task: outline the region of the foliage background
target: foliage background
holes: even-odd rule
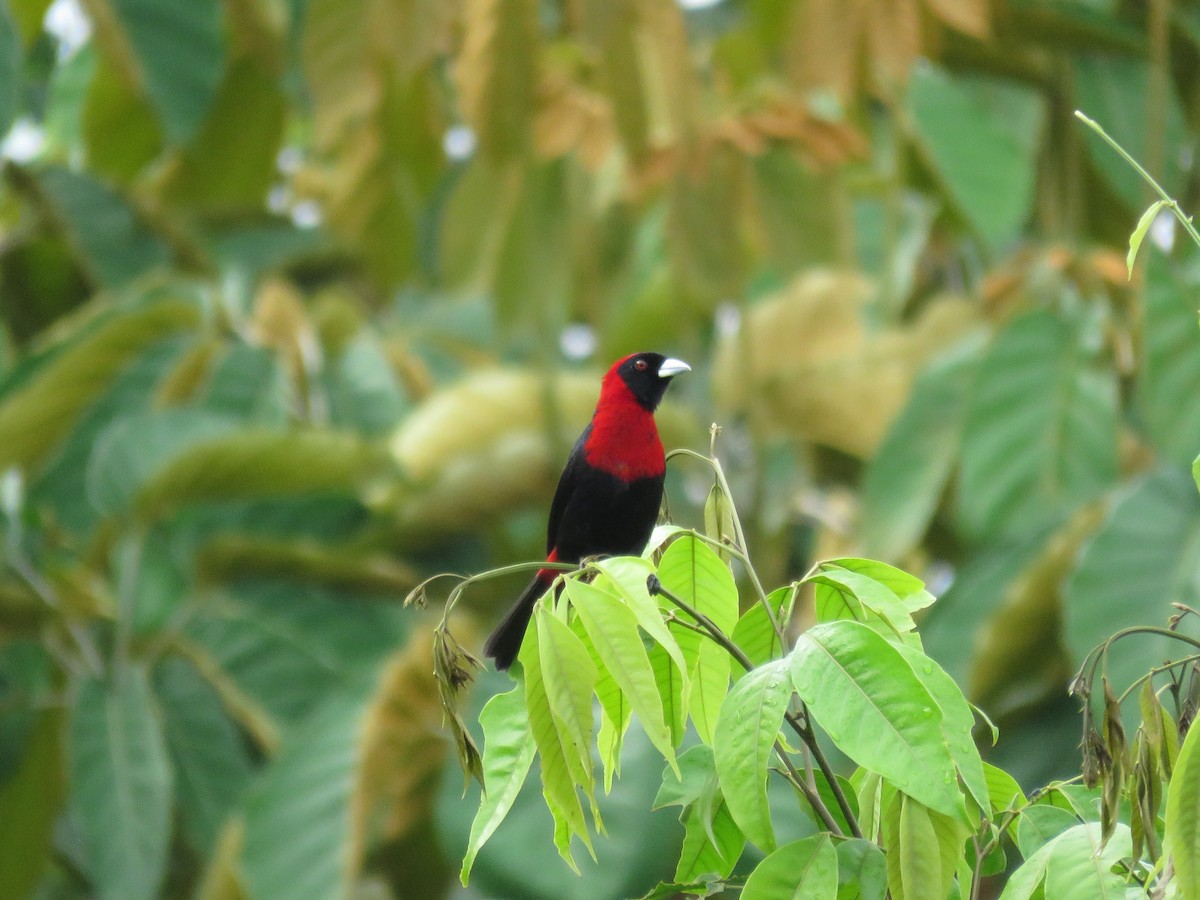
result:
[[[554,858],[548,815],[530,795],[480,857],[469,891],[453,885],[473,805],[445,764],[424,616],[397,602],[422,574],[536,558],[558,465],[594,402],[597,371],[618,354],[655,347],[693,362],[661,415],[668,445],[705,447],[708,421],[722,423],[720,443],[764,581],[791,581],[820,556],[862,552],[911,568],[944,594],[922,627],[928,649],[1002,726],[992,757],[1029,787],[1077,770],[1078,721],[1064,686],[1085,650],[1122,624],[1163,622],[1172,601],[1195,602],[1200,584],[1200,502],[1185,469],[1200,448],[1200,356],[1196,341],[1196,263],[1156,224],[1145,269],[1126,282],[1124,241],[1150,197],[1135,174],[1071,118],[1078,107],[1100,122],[1189,209],[1197,209],[1194,159],[1200,115],[1200,6],[1186,0],[725,0],[712,3],[659,0],[8,0],[0,6],[0,472],[0,897],[625,897],[664,876],[683,832],[667,813],[645,812],[659,776],[630,745],[623,779],[603,806],[612,836],[581,882]],[[671,512],[684,524],[699,520],[706,477],[682,464],[670,476]],[[519,585],[479,590],[458,631],[476,642]],[[1116,662],[1118,683],[1162,659],[1150,643]],[[484,676],[480,699],[505,682]]]

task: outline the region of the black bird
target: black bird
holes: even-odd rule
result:
[[[547,536],[547,562],[575,563],[590,556],[639,554],[644,548],[656,522],[662,496],[665,471],[664,450],[653,415],[674,375],[691,370],[687,363],[652,352],[642,352],[619,359],[604,376],[595,413],[573,447],[559,481],[550,511]],[[540,570],[485,643],[484,652],[500,671],[509,668],[518,653],[536,601],[547,591],[558,572],[550,568]]]

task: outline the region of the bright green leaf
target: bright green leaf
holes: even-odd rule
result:
[[[918,678],[933,697],[942,713],[943,734],[959,775],[971,796],[985,817],[990,813],[989,788],[978,749],[972,736],[975,722],[974,714],[962,691],[949,675],[935,662],[920,651],[908,646],[896,645],[899,651],[909,663]]]
[[[765,607],[762,602],[756,602],[741,615],[731,637],[755,666],[779,657],[783,650],[783,643],[767,612],[768,605],[776,623],[783,628],[790,621],[793,607],[797,594],[797,585],[790,585],[776,589],[768,594]]]
[[[783,845],[763,859],[750,874],[741,895],[743,900],[833,900],[838,894],[839,856],[828,834],[819,834]]]
[[[775,837],[767,801],[768,768],[784,717],[793,693],[787,660],[781,659],[753,669],[737,682],[725,699],[717,721],[713,742],[716,769],[727,805],[746,838],[767,852],[775,849]]]
[[[651,741],[673,768],[676,764],[670,729],[664,718],[662,705],[647,652],[642,642],[634,613],[614,595],[575,579],[566,579],[566,593],[573,607],[578,613],[602,663],[629,702]]]
[[[941,712],[936,702],[896,647],[869,627],[850,620],[815,625],[800,637],[789,658],[795,689],[835,745],[855,762],[878,773],[927,806],[947,815],[961,817],[965,813],[962,796],[958,790],[955,764],[943,735]]]
[[[567,766],[575,783],[583,788],[590,800],[594,797],[594,780],[591,753],[591,743],[594,719],[592,697],[597,679],[597,671],[590,658],[587,648],[566,623],[557,617],[542,604],[534,612],[534,624],[538,631],[538,642],[543,680],[552,717]]]
[[[479,850],[500,825],[511,808],[524,783],[537,748],[530,729],[522,687],[518,686],[512,690],[492,697],[480,713],[479,719],[484,735],[483,759],[484,793],[478,810],[472,822],[470,836],[460,872],[461,884],[467,885],[474,860]]]
[[[678,881],[690,880],[708,873],[714,873],[721,877],[726,877],[732,872],[743,852],[746,840],[730,813],[723,797],[717,792],[713,799],[711,814],[707,817],[698,806],[690,806],[682,817],[685,827],[685,835],[674,877]]]
[[[1126,260],[1128,277],[1132,278],[1134,264],[1141,245],[1148,231],[1162,209],[1169,205],[1168,201],[1159,199],[1146,208],[1129,238],[1129,247]]]
[[[837,843],[839,898],[860,898],[864,900],[884,900],[887,889],[886,859],[883,852],[874,842],[862,839],[851,839]]]
[[[1200,896],[1200,748],[1200,728],[1189,729],[1178,756],[1168,788],[1165,815],[1165,835],[1173,860],[1180,895],[1184,897]]]

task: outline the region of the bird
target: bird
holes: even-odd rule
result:
[[[575,564],[588,557],[640,554],[644,550],[658,517],[665,477],[665,454],[653,415],[674,376],[692,370],[688,363],[653,352],[639,352],[617,359],[603,377],[594,414],[572,448],[559,480],[550,508],[547,527],[546,562]],[[484,655],[494,660],[496,670],[507,670],[516,658],[537,600],[549,589],[559,572],[558,568],[541,568],[485,642]]]

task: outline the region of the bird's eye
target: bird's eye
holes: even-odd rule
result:
[[[646,370],[647,364],[645,360],[637,360],[635,363],[635,368],[640,371]]]

